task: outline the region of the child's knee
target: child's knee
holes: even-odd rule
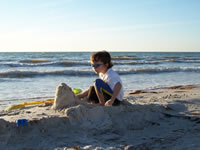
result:
[[[100,92],[100,88],[101,90],[103,83],[104,85],[104,81],[100,79],[96,79],[94,83],[95,88],[99,91],[97,92]]]
[[[95,82],[96,87],[97,86],[102,84],[103,82],[104,84],[104,81],[100,79],[96,79]]]

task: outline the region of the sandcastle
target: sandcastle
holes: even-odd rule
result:
[[[52,109],[57,110],[66,108],[77,105],[79,103],[80,103],[78,98],[75,95],[72,90],[67,84],[63,83],[61,83],[58,87],[57,85],[55,96],[55,100],[53,104]]]

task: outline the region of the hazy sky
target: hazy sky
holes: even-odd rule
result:
[[[200,51],[200,0],[0,0],[0,51],[91,51],[96,50],[123,51],[186,51]]]

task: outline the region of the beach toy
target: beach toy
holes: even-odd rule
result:
[[[11,110],[20,109],[26,107],[22,104],[15,104],[17,105],[12,105],[7,107],[5,110]]]
[[[82,92],[82,90],[78,88],[74,88],[73,90],[74,94],[78,94]]]
[[[17,127],[24,126],[28,126],[28,120],[26,119],[19,119],[16,121]]]
[[[14,105],[9,106],[4,110],[8,110],[6,111],[11,110],[20,109],[25,107],[27,105],[33,105],[45,103],[52,103],[55,101],[53,100],[46,100],[42,101],[38,101],[30,102],[26,102]]]
[[[45,101],[40,101],[28,102],[20,103],[23,105],[33,105],[45,103],[53,103],[55,101],[53,100],[43,100]]]

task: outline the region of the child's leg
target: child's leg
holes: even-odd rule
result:
[[[106,84],[103,80],[99,79],[98,78],[95,82],[95,87],[97,88],[95,88],[97,92],[96,92],[98,96],[98,92],[99,94],[103,100],[104,103],[109,100],[111,99],[113,92],[111,88],[110,88],[108,84]],[[117,99],[116,98],[113,104],[113,106],[117,106],[120,105],[121,101],[120,101]]]
[[[100,79],[96,79],[94,87],[95,87],[95,90],[99,100],[99,103],[103,105],[105,104],[105,101],[109,100],[111,97],[113,93],[113,92],[109,86],[109,85],[104,82],[104,81]],[[107,95],[105,98],[105,94]]]
[[[94,86],[90,86],[87,98],[89,102],[95,103],[99,103],[99,101],[95,90]]]

